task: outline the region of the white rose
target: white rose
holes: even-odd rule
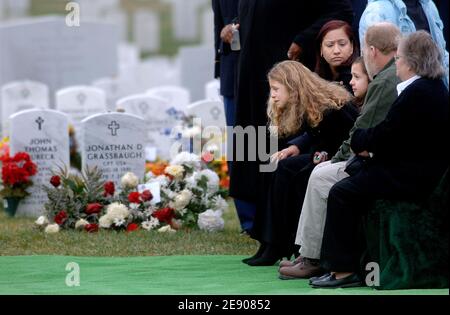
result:
[[[40,216],[35,222],[36,225],[41,226],[48,224],[49,222],[47,218],[48,217],[42,216]]]
[[[175,156],[175,157],[171,162],[170,160],[170,165],[186,165],[195,169],[199,169],[201,164],[200,158],[198,155],[187,152],[182,152]]]
[[[99,225],[102,229],[103,228],[107,229],[111,227],[112,223],[113,220],[107,215],[103,215],[99,220]]]
[[[172,229],[170,225],[165,225],[167,226],[164,226],[158,229],[158,232],[162,233],[166,233],[166,232],[170,233],[174,233],[177,231],[174,229]]]
[[[75,229],[83,229],[85,226],[89,224],[89,222],[83,219],[81,219],[77,221],[75,225]]]
[[[180,194],[176,195],[173,202],[171,202],[170,207],[176,210],[180,210],[186,207],[190,202],[193,195],[192,192],[186,189],[182,191],[181,190]]]
[[[229,205],[227,201],[223,198],[221,196],[217,196],[213,198],[212,203],[212,207],[214,210],[218,210],[222,211],[222,213],[227,211],[229,209]]]
[[[131,172],[127,172],[121,179],[121,184],[123,188],[132,188],[130,189],[136,188],[139,183],[139,179],[138,178],[135,174]]]
[[[175,179],[179,179],[183,178],[184,172],[185,171],[183,166],[179,165],[170,165],[165,168],[165,173],[170,175],[174,177]]]
[[[45,229],[45,233],[50,234],[54,234],[59,232],[60,228],[58,224],[50,224],[52,225],[48,225]]]
[[[107,215],[113,220],[117,218],[118,219],[124,219],[128,218],[129,214],[129,212],[128,208],[124,205],[116,202],[111,204],[107,206]]]
[[[219,184],[220,180],[218,175],[213,171],[208,169],[205,169],[195,174],[195,178],[197,181],[201,180],[203,176],[207,178],[207,183],[208,191],[212,193],[217,192],[219,188]]]
[[[199,214],[198,220],[197,223],[200,229],[205,231],[212,232],[223,230],[224,226],[224,221],[221,215],[221,211],[216,211],[209,209],[204,212]]]

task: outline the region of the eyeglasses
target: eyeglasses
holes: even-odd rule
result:
[[[395,55],[394,58],[395,61],[397,61],[404,56],[399,55]]]

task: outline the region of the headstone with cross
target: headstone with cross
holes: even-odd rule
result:
[[[170,150],[172,145],[176,140],[176,135],[172,135],[172,129],[179,124],[178,116],[178,112],[172,108],[166,100],[158,97],[143,94],[132,96],[119,100],[116,108],[125,110],[125,112],[137,115],[145,120],[147,132],[146,133],[146,146],[150,148],[156,148],[157,154],[160,158],[169,160],[171,156]]]
[[[192,104],[188,106],[188,113],[193,116],[201,119],[201,123],[203,128],[210,126],[216,126],[224,130],[226,127],[226,123],[223,103],[221,101],[207,100],[203,100],[205,101],[200,101]]]
[[[43,214],[43,206],[47,199],[47,195],[42,189],[41,185],[48,185],[53,172],[59,167],[70,167],[68,124],[68,118],[66,114],[53,110],[30,109],[12,115],[10,119],[11,138],[10,142],[11,154],[19,152],[26,152],[30,154],[32,161],[36,163],[38,167],[38,173],[32,178],[33,184],[28,190],[31,194],[20,202],[18,210],[18,215],[26,215],[36,217]]]
[[[6,85],[1,88],[1,112],[3,132],[3,136],[9,135],[9,117],[13,114],[23,110],[36,108],[41,109],[45,109],[49,107],[49,91],[47,86],[43,83],[31,81],[15,81],[17,82],[12,82]]]
[[[140,178],[143,179],[145,172],[145,132],[146,128],[145,121],[137,116],[125,113],[106,113],[91,116],[82,121],[83,144],[81,148],[82,164],[83,169],[96,166],[102,170],[104,180],[113,181],[119,189],[120,186],[120,178],[127,172],[132,172]]]

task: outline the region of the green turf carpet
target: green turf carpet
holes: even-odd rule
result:
[[[368,288],[334,289],[330,290],[310,288],[307,280],[278,280],[277,275],[277,267],[251,267],[241,263],[242,256],[177,256],[114,258],[94,257],[40,256],[18,256],[10,257],[0,256],[0,294],[112,294],[205,295],[263,295],[334,294],[338,295],[349,294],[363,295],[390,294],[449,294],[448,289],[432,290],[379,291]],[[80,270],[80,286],[70,287],[66,285],[66,278],[70,271],[66,271],[67,264],[72,262],[78,263]]]

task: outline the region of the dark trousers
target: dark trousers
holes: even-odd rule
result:
[[[335,184],[331,189],[328,196],[327,213],[321,252],[321,263],[323,268],[330,271],[353,272],[359,271],[361,266],[360,261],[364,248],[365,240],[362,234],[362,218],[374,201],[378,199],[399,199],[407,198],[408,193],[398,181],[393,180],[388,171],[375,165],[374,167],[364,168],[354,175],[344,179]]]
[[[234,201],[241,228],[244,231],[250,231],[252,228],[256,210],[256,205],[252,203],[248,202],[242,200],[234,199]],[[235,122],[235,105],[234,98],[232,97],[223,96],[224,100],[224,106],[227,126],[234,126]],[[229,173],[231,171],[232,163],[228,162]]]
[[[255,219],[255,225],[251,235],[254,238],[264,243],[267,243],[275,247],[279,254],[289,257],[294,253],[295,249],[294,243],[299,219],[309,177],[314,167],[312,163],[310,154],[303,154],[298,156],[285,159],[279,162],[275,172],[264,174],[264,184],[266,192],[261,197],[262,203],[258,207]]]

